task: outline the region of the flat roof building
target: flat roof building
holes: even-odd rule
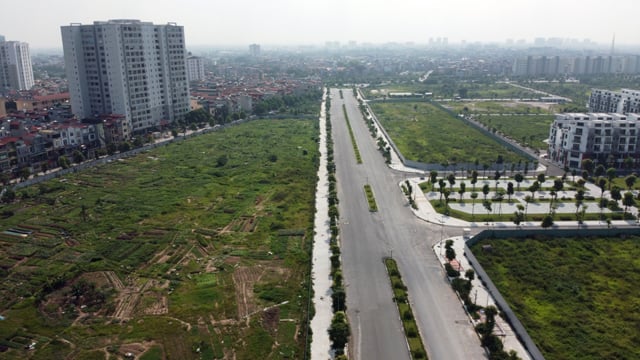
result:
[[[189,93],[186,66],[184,28],[173,23],[162,25],[134,20],[95,21],[92,25],[73,24],[61,27],[66,70],[73,113],[81,119],[106,114],[119,114],[124,115],[133,132],[141,132],[158,127],[164,122],[173,122],[183,117],[189,110]]]

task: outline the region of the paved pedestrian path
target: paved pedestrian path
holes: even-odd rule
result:
[[[328,197],[329,187],[327,167],[326,126],[325,110],[327,93],[325,88],[321,110],[321,115],[319,123],[320,129],[320,139],[319,143],[320,153],[320,161],[318,173],[318,179],[316,194],[316,210],[314,224],[314,242],[312,254],[312,275],[314,295],[313,300],[315,308],[315,314],[310,324],[312,332],[311,353],[311,360],[317,360],[332,359],[331,344],[328,333],[333,315],[331,300],[331,290],[332,280],[330,276],[331,269],[330,258],[330,234],[328,208]]]

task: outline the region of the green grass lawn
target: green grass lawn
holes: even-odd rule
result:
[[[485,135],[480,131],[432,104],[424,102],[372,102],[371,107],[401,152],[407,159],[427,163],[445,164],[462,163],[473,163],[476,159],[481,164],[493,164],[499,155],[503,156],[505,162],[515,162],[528,160],[505,148],[494,140]]]
[[[279,297],[252,295],[253,308],[260,309],[288,299],[288,304],[279,308],[281,315],[294,320],[301,330],[305,328],[308,293],[308,279],[317,165],[317,122],[310,120],[259,120],[204,135],[18,191],[18,201],[0,207],[1,212],[14,215],[2,220],[0,232],[10,228],[36,229],[33,235],[23,238],[3,234],[0,238],[0,313],[7,318],[0,325],[0,341],[10,341],[19,333],[30,340],[45,337],[29,355],[35,358],[65,358],[74,347],[76,352],[90,357],[96,349],[139,341],[154,341],[163,348],[151,351],[147,358],[161,352],[172,358],[200,358],[208,354],[234,354],[238,358],[279,358],[282,351],[302,359],[305,346],[305,334],[283,337],[282,333],[291,334],[290,324],[277,321],[264,328],[260,312],[251,319],[251,326],[219,325],[216,321],[238,319],[236,270],[242,268],[252,269],[256,288],[277,284]],[[118,306],[118,292],[107,282],[95,281],[97,292],[104,296],[103,302],[86,309],[97,309],[85,319],[70,327],[81,309],[72,303],[71,290],[79,277],[105,271],[113,271],[125,286],[140,289],[140,300],[132,303],[129,321],[112,320]],[[164,298],[169,309],[155,317],[147,311]],[[7,359],[25,358],[26,350],[12,349],[2,355]],[[245,340],[253,333],[261,334],[246,345]],[[70,342],[51,341],[57,335]]]
[[[593,238],[491,239],[481,241],[472,247],[473,252],[508,302],[544,355],[546,359],[640,359],[640,260],[640,237],[623,238]],[[492,246],[492,252],[482,252],[481,247],[488,244]]]

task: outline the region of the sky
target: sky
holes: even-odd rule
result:
[[[95,20],[122,19],[138,19],[159,24],[173,22],[184,26],[187,46],[206,45],[243,45],[254,43],[265,45],[302,45],[323,44],[327,41],[351,41],[376,43],[395,42],[427,43],[429,38],[448,37],[449,43],[470,42],[503,42],[507,39],[524,39],[531,43],[535,37],[551,37],[587,39],[609,45],[615,33],[616,44],[640,44],[640,29],[637,24],[637,16],[640,11],[640,1],[636,0],[428,0],[148,0],[19,0],[0,8],[0,34],[11,40],[28,42],[32,48],[61,48],[60,26],[72,23],[91,24]]]

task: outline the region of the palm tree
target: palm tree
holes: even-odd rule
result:
[[[440,196],[440,203],[442,202],[442,198],[444,190],[444,189],[446,185],[445,181],[443,179],[439,179],[438,181]]]

